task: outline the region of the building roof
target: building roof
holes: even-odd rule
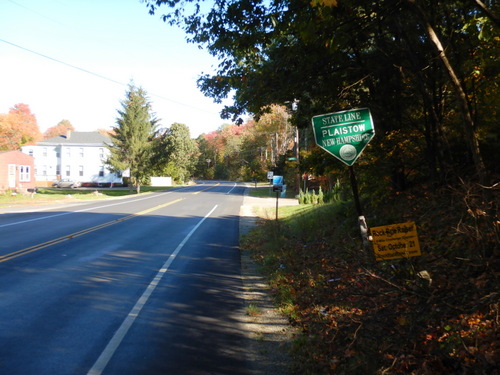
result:
[[[43,145],[64,144],[71,145],[69,144],[87,145],[91,144],[96,145],[96,144],[101,145],[105,143],[111,143],[111,138],[100,133],[95,131],[96,132],[69,132],[65,135],[56,136],[46,140],[38,142],[36,145]]]
[[[23,151],[17,150],[8,150],[6,151],[0,151],[0,157],[2,157],[5,155],[9,154],[13,154],[14,153],[20,155],[18,156],[27,157],[33,159],[34,159],[32,156],[22,152]]]

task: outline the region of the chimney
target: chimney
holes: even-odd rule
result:
[[[66,139],[70,139],[72,131],[68,129],[66,133]]]

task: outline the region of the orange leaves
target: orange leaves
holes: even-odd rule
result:
[[[68,130],[74,131],[75,130],[71,123],[67,120],[62,120],[62,121],[57,124],[57,125],[50,128],[44,133],[44,139],[47,139],[61,135],[65,135],[66,134]]]
[[[41,139],[41,135],[35,116],[31,113],[28,105],[24,104],[17,104],[10,109],[8,114],[0,114],[0,150],[19,150],[23,145],[35,143]]]

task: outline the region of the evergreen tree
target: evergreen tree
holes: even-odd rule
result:
[[[130,182],[135,188],[138,194],[140,191],[140,187],[149,176],[152,152],[151,142],[156,132],[156,128],[157,120],[153,112],[146,92],[140,87],[130,84],[125,99],[121,102],[122,110],[118,110],[119,115],[116,120],[116,125],[111,136],[112,142],[108,147],[111,153],[106,163],[115,170],[122,171],[128,169],[130,172]]]

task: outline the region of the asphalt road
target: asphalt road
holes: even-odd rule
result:
[[[162,374],[167,375],[214,374],[227,375],[247,374],[248,365],[245,353],[244,333],[237,316],[244,313],[238,243],[239,210],[242,203],[244,187],[231,183],[213,183],[136,197],[101,201],[42,211],[0,214],[0,374],[51,374]]]

